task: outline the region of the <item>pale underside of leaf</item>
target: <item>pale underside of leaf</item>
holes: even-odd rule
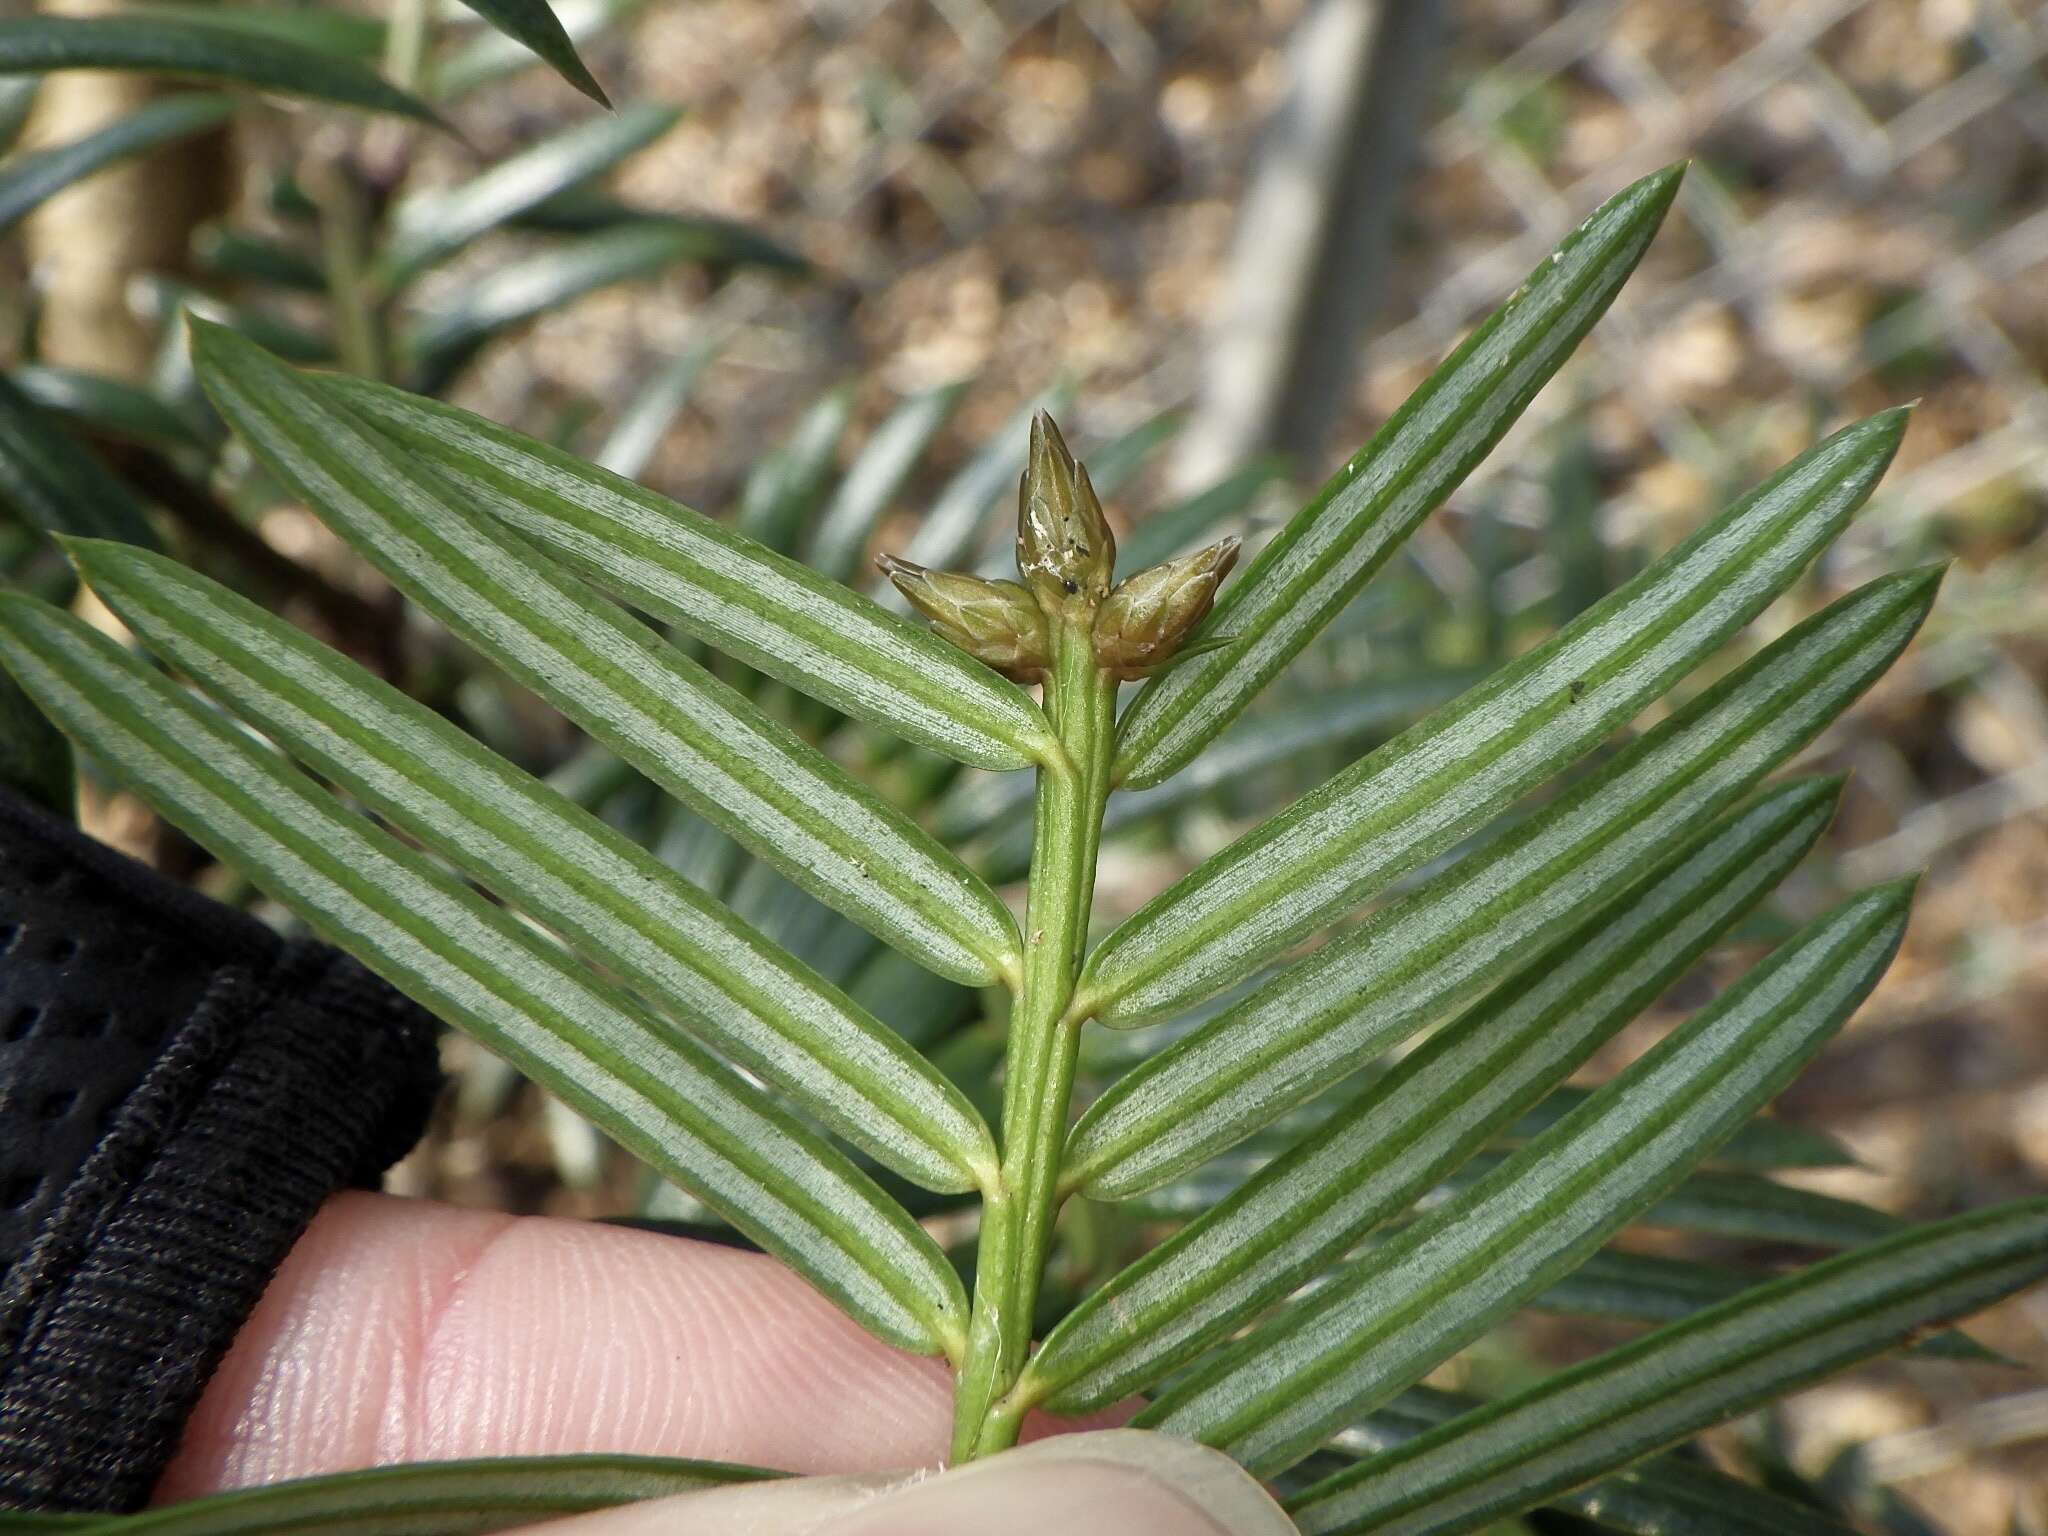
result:
[[[957,1349],[965,1306],[959,1282],[935,1244],[863,1174],[720,1061],[569,960],[557,947],[339,804],[292,766],[82,622],[35,600],[0,596],[0,659],[69,736],[118,770],[146,803],[406,994],[519,1067],[666,1177],[688,1188],[882,1338],[920,1353]]]
[[[1612,301],[1652,238],[1675,195],[1682,168],[1674,166],[1635,183],[1591,215],[1433,375],[1225,592],[1201,633],[1235,637],[1232,644],[1175,668],[1148,685],[1120,722],[1116,780],[1133,788],[1156,784],[1186,764],[1324,627],[1413,530],[1489,452]]]
[[[1555,802],[1419,888],[1395,900],[1118,1080],[1081,1119],[1070,1139],[1067,1177],[1093,1196],[1114,1198],[1152,1187],[1237,1142],[1470,996],[1586,910],[1635,886],[1673,834],[1719,812],[1820,731],[1889,665],[1911,637],[1932,602],[1938,571],[1882,577],[1810,618],[1606,762]]]
[[[1083,1004],[1106,1023],[1131,1024],[1185,1007],[1235,981],[1436,853],[1578,758],[1701,663],[1789,585],[1867,498],[1904,432],[1905,413],[1895,410],[1854,424],[1803,455],[1635,578],[1530,652],[1284,810],[1179,881],[1112,933],[1091,956],[1082,980]]]
[[[201,378],[224,416],[282,479],[402,591],[620,755],[812,894],[941,974],[977,985],[1011,973],[1018,962],[1015,922],[991,890],[924,832],[816,750],[487,516],[300,375],[230,332],[201,326],[194,333]]]
[[[1607,1474],[1724,1419],[1898,1344],[1923,1329],[1963,1316],[2048,1274],[2048,1200],[2032,1200],[1930,1224],[1810,1267],[1547,1379],[1519,1395],[1488,1405],[1323,1482],[1291,1503],[1290,1510],[1309,1536],[1342,1536],[1370,1532],[1393,1536],[1456,1536]]]
[[[804,1109],[905,1177],[943,1192],[975,1188],[996,1160],[987,1129],[959,1091],[897,1036],[617,832],[479,745],[441,717],[261,609],[169,560],[116,545],[79,543],[70,550],[93,588],[145,643],[293,755],[453,862],[510,904],[548,923],[724,1052],[790,1093]]]
[[[364,381],[334,377],[321,386],[437,468],[479,508],[576,565],[598,581],[715,647],[822,702],[963,762],[994,769],[1017,769],[1051,757],[1057,750],[1043,714],[1023,691],[934,636],[811,570],[652,492],[466,412]]]
[[[1903,934],[1911,887],[1890,885],[1857,896],[1801,930],[1740,982],[1594,1094],[1581,1109],[1504,1162],[1497,1171],[1337,1273],[1332,1283],[1236,1342],[1148,1408],[1139,1421],[1216,1445],[1262,1475],[1277,1472],[1308,1454],[1352,1418],[1394,1395],[1572,1269],[1779,1091],[1832,1034],[1882,975]]]
[[[1093,1293],[1054,1330],[1026,1372],[1027,1387],[1041,1389],[1056,1412],[1085,1412],[1145,1387],[1335,1261],[1375,1226],[1406,1208],[1561,1080],[1683,973],[1805,854],[1832,816],[1840,783],[1825,781],[1789,784],[1722,818],[1663,859],[1642,888],[1594,913],[1232,1195]]]

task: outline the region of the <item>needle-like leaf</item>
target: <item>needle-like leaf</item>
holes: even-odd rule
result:
[[[1596,211],[1460,346],[1224,592],[1201,634],[1232,637],[1232,643],[1174,668],[1149,684],[1122,719],[1114,774],[1133,788],[1157,783],[1186,764],[1325,626],[1424,519],[1489,452],[1613,300],[1647,247],[1676,193],[1683,167],[1672,167],[1636,182]]]
[[[1645,1461],[1592,1484],[1554,1497],[1545,1506],[1630,1536],[1857,1536],[1856,1532],[1805,1503],[1756,1487],[1700,1463],[1673,1455]],[[1344,1431],[1329,1448],[1332,1455],[1363,1460],[1401,1445],[1481,1405],[1473,1399],[1418,1386]]]
[[[1201,542],[1218,525],[1244,511],[1284,470],[1285,460],[1265,456],[1229,474],[1203,490],[1145,517],[1119,545],[1119,569],[1127,572],[1141,570],[1184,552]]]
[[[698,341],[660,366],[622,407],[603,443],[592,456],[592,462],[627,479],[636,479],[657,451],[669,429],[689,401],[702,374],[721,349],[726,338],[721,333]]]
[[[873,531],[901,490],[929,444],[950,417],[966,388],[953,383],[906,398],[877,426],[846,473],[817,521],[806,552],[809,565],[833,581],[849,581],[858,569]]]
[[[965,1303],[957,1278],[932,1239],[848,1161],[703,1048],[573,962],[555,945],[339,803],[280,757],[80,620],[34,599],[0,595],[0,661],[67,735],[119,771],[143,801],[394,985],[540,1082],[666,1177],[688,1188],[880,1337],[918,1353],[954,1352],[962,1336]]]
[[[529,49],[581,93],[601,106],[609,107],[611,103],[578,54],[572,40],[547,0],[462,0],[466,6],[500,32]]]
[[[785,555],[793,553],[821,501],[833,470],[838,446],[850,422],[853,405],[853,388],[843,385],[826,392],[808,408],[787,439],[757,460],[743,488],[737,526],[741,533],[766,548]]]
[[[1377,1532],[1389,1536],[1455,1536],[1532,1506],[1563,1490],[1611,1473],[1695,1432],[1864,1358],[1896,1347],[1922,1329],[1963,1316],[2048,1274],[2048,1201],[2032,1199],[1932,1224],[1812,1266],[1485,1406],[1325,1481],[1292,1502],[1289,1509],[1308,1536]]]
[[[920,516],[908,542],[899,552],[906,561],[935,570],[969,569],[986,543],[993,515],[1001,509],[1004,493],[1026,461],[1031,422],[1039,410],[1061,411],[1071,395],[1063,385],[1047,391],[1014,412],[947,483]],[[905,606],[894,590],[887,590],[882,601],[893,610],[901,611]]]
[[[351,1536],[373,1529],[380,1536],[483,1536],[588,1511],[779,1476],[772,1472],[720,1463],[634,1456],[571,1455],[401,1464],[238,1489],[133,1515],[70,1517],[65,1529],[103,1536]]]
[[[118,161],[212,128],[226,120],[234,108],[233,98],[224,95],[184,94],[157,99],[101,128],[69,142],[12,156],[0,165],[0,234],[10,229],[52,195]]]
[[[390,216],[391,233],[377,268],[387,286],[396,288],[427,267],[463,248],[475,239],[562,192],[604,172],[667,133],[680,117],[679,109],[651,103],[635,103],[613,115],[586,121],[499,161],[467,182],[451,187],[412,193],[396,205]]]
[[[1761,1172],[1788,1169],[1835,1168],[1854,1166],[1856,1159],[1838,1140],[1818,1130],[1765,1116],[1752,1121],[1723,1147],[1715,1160],[1724,1168]],[[1563,1086],[1545,1097],[1503,1134],[1503,1139],[1521,1141],[1532,1139],[1583,1103],[1590,1090]]]
[[[440,126],[432,108],[363,67],[333,53],[242,29],[180,19],[154,18],[143,11],[87,17],[33,16],[0,20],[0,75],[75,69],[119,70],[215,80],[414,118]]]
[[[1652,1323],[1675,1322],[1776,1278],[1770,1274],[1608,1248],[1595,1253],[1571,1274],[1528,1303],[1532,1309],[1553,1313]],[[1913,1349],[1924,1357],[1995,1363],[2002,1358],[1960,1332],[1946,1331],[1923,1339]]]
[[[121,545],[80,541],[68,547],[84,578],[144,643],[301,761],[458,865],[506,901],[549,924],[728,1056],[782,1088],[825,1125],[911,1180],[942,1192],[973,1189],[996,1160],[988,1132],[961,1094],[897,1035],[623,836],[477,743],[438,715],[255,605],[170,560]]]
[[[1705,829],[1660,861],[1644,886],[1595,912],[1212,1210],[1108,1281],[1055,1328],[1027,1370],[1026,1382],[1061,1412],[1085,1412],[1151,1384],[1331,1264],[1375,1226],[1402,1211],[1498,1133],[1692,966],[1744,911],[1766,895],[1809,849],[1832,815],[1840,783],[1808,780],[1777,789]]]
[[[961,761],[997,770],[1024,767],[1057,751],[1044,716],[1024,692],[934,636],[809,569],[654,493],[476,416],[383,386],[336,377],[319,386],[441,473],[475,505],[651,612],[807,695]]]
[[[0,783],[69,820],[74,812],[76,786],[74,764],[69,743],[9,678],[0,678]]]
[[[546,250],[492,268],[437,307],[423,313],[406,338],[422,387],[431,392],[454,378],[485,342],[499,333],[589,293],[615,284],[649,278],[683,263],[787,266],[792,259],[745,229],[721,221],[675,217],[635,220],[565,240]]]
[[[65,533],[110,538],[155,548],[158,540],[139,501],[90,449],[70,435],[10,380],[0,376],[0,510],[10,510],[26,522],[49,533]]]
[[[1507,1160],[1491,1175],[1339,1271],[1331,1283],[1222,1351],[1150,1406],[1138,1421],[1217,1445],[1257,1473],[1272,1474],[1305,1456],[1355,1416],[1394,1395],[1571,1270],[1773,1097],[1834,1032],[1883,974],[1903,934],[1911,887],[1900,883],[1860,894],[1804,928],[1734,986],[1594,1094],[1581,1109]]]
[[[1183,1008],[1220,989],[1350,909],[1386,882],[1429,858],[1576,759],[1699,664],[1793,581],[1861,505],[1888,463],[1905,426],[1905,413],[1894,410],[1852,425],[1797,459],[1619,590],[1482,684],[1333,778],[1178,882],[1112,933],[1090,958],[1080,989],[1104,1023],[1132,1024]]]
[[[1069,1150],[1069,1177],[1098,1198],[1131,1194],[1195,1166],[1330,1084],[1495,979],[1586,910],[1636,885],[1675,831],[1719,812],[1823,728],[1883,671],[1910,639],[1933,600],[1938,569],[1880,578],[1808,619],[1620,752],[1550,805],[1414,891],[1400,897],[1114,1083],[1076,1127]]]
[[[216,221],[201,226],[192,235],[191,252],[198,271],[233,282],[325,296],[328,277],[320,261],[298,248],[292,241],[261,234],[235,225]]]
[[[1018,963],[1015,921],[991,891],[911,821],[637,622],[594,595],[502,524],[476,510],[439,475],[339,405],[335,396],[232,332],[194,322],[194,353],[200,378],[223,416],[277,476],[409,596],[619,754],[815,896],[944,975],[979,985],[1010,973]]]
[[[1178,776],[1150,789],[1111,796],[1105,811],[1102,833],[1105,838],[1175,812],[1213,793],[1245,783],[1250,776],[1323,750],[1347,746],[1407,724],[1456,693],[1471,676],[1462,672],[1423,673],[1396,681],[1372,683],[1298,705],[1261,712],[1237,723]],[[938,810],[938,832],[951,843],[1000,824],[1000,834],[980,863],[992,879],[1000,883],[1021,876],[1028,867],[1031,845],[1031,785],[1016,778],[981,778],[947,799]]]

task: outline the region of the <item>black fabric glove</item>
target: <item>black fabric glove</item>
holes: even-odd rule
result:
[[[343,1186],[369,1186],[417,1141],[439,1084],[432,1019],[354,962],[323,943],[283,940],[259,922],[174,884],[0,789],[0,1509],[126,1512],[144,1503],[205,1383],[289,1248],[323,1200]]]

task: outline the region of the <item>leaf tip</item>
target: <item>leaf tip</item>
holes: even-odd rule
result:
[[[1927,606],[1931,606],[1953,562],[1945,559],[1909,569],[1899,574],[1899,582],[1915,598]]]
[[[1866,888],[1856,899],[1857,904],[1865,907],[1875,921],[1892,931],[1891,942],[1895,945],[1902,937],[1923,872],[1916,871],[1905,876]]]
[[[1888,463],[1901,441],[1919,402],[1915,400],[1873,414],[1845,430],[1868,436],[1873,445],[1881,446],[1883,461]]]
[[[1642,177],[1635,187],[1662,207],[1668,207],[1693,164],[1693,158],[1688,156]]]

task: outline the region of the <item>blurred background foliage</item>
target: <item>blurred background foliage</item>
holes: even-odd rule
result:
[[[120,14],[227,28],[325,64],[261,98],[153,73],[0,75],[0,437],[10,448],[0,559],[10,581],[63,596],[70,577],[37,530],[84,506],[102,531],[163,542],[369,663],[645,842],[985,1091],[1001,1045],[985,999],[919,973],[802,895],[439,634],[233,454],[185,372],[180,306],[238,325],[293,359],[382,375],[564,444],[860,584],[878,547],[936,565],[997,559],[1029,409],[1050,403],[1093,468],[1134,567],[1230,529],[1256,539],[1362,441],[1438,358],[1600,199],[1665,161],[1695,160],[1671,221],[1612,313],[1487,464],[1248,720],[1186,775],[1115,804],[1099,902],[1113,921],[1250,824],[1570,616],[1833,423],[1915,396],[1922,402],[1893,473],[1855,529],[1756,633],[1759,641],[1878,570],[1949,555],[1959,561],[1920,644],[1811,756],[1855,771],[1839,825],[1765,915],[1598,1064],[1608,1073],[1759,954],[1761,943],[1853,886],[1928,868],[1904,954],[1845,1036],[1780,1103],[1801,1150],[1759,1156],[1796,1198],[1728,1186],[1732,1215],[1635,1230],[1640,1254],[1760,1267],[1815,1251],[1828,1221],[1935,1216],[2048,1187],[2048,13],[2034,0],[1455,0],[562,0],[556,10],[617,112],[609,113],[458,7],[143,3]],[[2048,1393],[2005,1371],[1912,1358],[1805,1395],[1715,1441],[1722,1453],[1884,1531],[2048,1532]],[[491,1207],[698,1222],[702,1214],[459,1039],[448,1043],[457,1088],[397,1188]],[[870,737],[723,661],[718,664],[1007,880],[1029,852],[1024,789]],[[1626,1329],[1584,1296],[1471,1350],[1439,1386],[1493,1392]],[[79,810],[92,830],[235,901],[249,894],[86,768]],[[1059,1254],[1068,1297],[1146,1236],[1081,1205]],[[2048,1296],[2002,1306],[1975,1331],[2018,1361],[2048,1367]],[[456,129],[332,104],[378,68]],[[1097,1081],[1159,1042],[1151,1031],[1090,1039]],[[1243,1169],[1157,1193],[1146,1220],[1172,1221]]]

